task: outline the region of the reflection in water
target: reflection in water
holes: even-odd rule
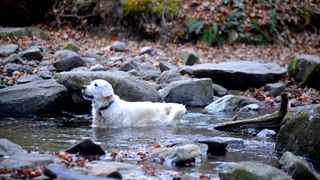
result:
[[[107,151],[126,149],[147,151],[154,144],[168,145],[173,143],[182,142],[190,142],[198,140],[222,140],[228,142],[228,153],[224,156],[209,157],[207,161],[197,164],[196,166],[182,169],[176,168],[175,170],[193,173],[193,172],[214,174],[218,165],[224,162],[241,161],[249,160],[263,162],[270,164],[275,165],[276,159],[274,151],[274,140],[261,140],[250,137],[219,131],[213,130],[213,125],[222,119],[218,117],[194,112],[187,114],[175,127],[120,128],[102,129],[90,127],[90,117],[81,116],[74,118],[26,119],[14,119],[10,118],[0,119],[0,138],[6,138],[22,146],[24,149],[34,151],[62,151],[81,140],[89,138],[99,144]],[[172,170],[172,167],[165,167],[161,166],[156,168]]]

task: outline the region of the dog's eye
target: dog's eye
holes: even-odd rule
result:
[[[94,85],[94,86],[98,86],[96,82]]]

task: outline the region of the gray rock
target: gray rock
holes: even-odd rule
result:
[[[38,64],[41,66],[52,66],[53,64],[53,63],[47,60],[43,60],[45,61],[42,61]]]
[[[228,163],[224,165],[224,171],[219,173],[219,176],[221,180],[255,180],[259,179],[260,180],[291,180],[291,177],[290,177],[280,170],[268,165],[256,162],[251,162],[243,161],[245,162],[233,163]]]
[[[262,63],[251,61],[232,61],[228,62],[224,62],[216,64],[211,63],[205,64],[200,64],[191,66],[187,66],[180,72],[184,74],[186,73],[194,76],[200,78],[204,77],[211,78],[213,82],[222,86],[228,89],[235,89],[242,90],[246,89],[250,87],[259,87],[269,83],[275,82],[279,80],[284,77],[287,71],[286,68],[280,67],[279,65],[271,63],[264,64]]]
[[[98,50],[100,49],[93,48],[92,48],[88,49],[88,50],[84,52],[84,57],[89,58],[93,58],[93,59],[101,61],[106,60],[106,59],[101,56],[103,55],[102,51]]]
[[[3,156],[11,156],[16,154],[20,154],[23,153],[23,149],[19,145],[12,142],[7,139],[5,139],[1,138],[0,141],[0,157]]]
[[[97,59],[89,57],[85,57],[81,59],[86,63],[90,65],[94,65],[98,63],[97,60]]]
[[[110,163],[108,163],[101,161],[93,161],[91,162],[86,164],[85,166],[88,170],[88,174],[93,176],[108,177],[119,179],[122,179],[122,177],[120,173],[117,168]]]
[[[41,113],[46,113],[58,111],[60,108],[59,106],[61,101],[66,97],[67,93],[67,89],[63,86],[58,84],[55,80],[41,80],[28,83],[0,89],[0,110],[1,108],[0,116],[10,116],[19,117],[24,116]]]
[[[21,36],[32,35],[36,37],[41,39],[46,40],[50,39],[50,36],[42,31],[41,29],[32,27],[21,27],[17,28],[13,27],[1,27],[0,30],[0,37],[16,37]]]
[[[42,60],[43,56],[40,50],[38,49],[31,49],[21,52],[17,55],[20,55],[18,56],[25,60]]]
[[[145,62],[141,64],[140,63],[139,69],[140,71],[139,72],[141,73],[142,79],[146,80],[150,80],[155,79],[159,76],[160,73],[152,63],[147,61],[148,62]]]
[[[178,51],[176,55],[178,59],[180,59],[182,64],[187,65],[191,65],[198,64],[199,62],[199,56],[197,52],[196,52],[192,49],[185,49]]]
[[[94,156],[98,156],[105,155],[105,153],[103,149],[98,145],[93,142],[89,139],[86,139],[82,141],[71,147],[66,150],[67,153],[78,154],[85,156],[90,155]]]
[[[22,71],[26,69],[25,67],[19,64],[12,63],[8,63],[4,66],[3,70],[4,72],[11,73],[15,71]]]
[[[213,98],[212,80],[211,82],[211,80],[207,78],[202,78],[204,79],[195,79],[187,80],[175,81],[171,83],[167,86],[159,91],[160,94],[164,101],[168,102],[172,102],[184,104],[188,106],[205,106],[212,102]]]
[[[37,75],[27,75],[29,74],[22,76],[17,79],[18,84],[22,84],[31,82],[41,80],[43,79]]]
[[[104,67],[104,66],[100,64],[97,64],[90,67],[91,72],[92,71],[105,71],[108,69]]]
[[[290,152],[285,152],[281,157],[279,162],[282,166],[282,168],[284,171],[289,173],[289,175],[291,175],[293,179],[298,179],[319,180],[320,178],[320,177],[315,171],[308,163],[306,160],[301,157],[297,156],[296,156]]]
[[[142,74],[141,76],[141,73],[134,69],[131,70],[126,73],[128,73],[134,76],[141,78]]]
[[[269,92],[270,95],[274,97],[281,95],[281,93],[285,91],[285,87],[286,88],[284,83],[282,82],[277,82],[275,83],[271,83],[266,85],[265,87],[265,91]]]
[[[41,71],[36,74],[43,79],[52,79],[53,77],[53,73],[49,71]]]
[[[54,57],[61,59],[70,58],[75,56],[79,56],[79,54],[73,51],[69,50],[58,50],[60,51],[56,51],[54,55]]]
[[[197,143],[206,144],[208,146],[206,154],[207,153],[209,155],[226,155],[224,154],[228,151],[227,150],[226,148],[228,144],[225,142],[213,140],[200,140],[202,141],[197,141]]]
[[[15,54],[11,54],[11,55],[6,58],[5,58],[3,62],[5,63],[3,64],[12,63],[21,64],[25,64],[25,61],[17,55]]]
[[[320,163],[320,130],[319,132],[320,126],[320,107],[319,103],[314,105],[310,105],[293,108],[288,111],[286,115],[282,121],[281,127],[277,136],[276,149],[283,152],[285,151],[289,151],[297,155],[307,157],[316,161]]]
[[[136,59],[129,59],[118,69],[121,71],[125,71],[125,72],[129,71],[133,69],[138,70],[136,71],[140,72],[139,64]]]
[[[53,164],[53,163],[45,167],[44,174],[50,178],[51,179],[58,179],[63,180],[61,179],[70,180],[107,180],[112,178],[90,176],[74,171],[73,171],[62,166],[57,164]]]
[[[79,109],[82,107],[87,110],[90,110],[90,102],[84,100],[81,93],[82,86],[89,84],[93,80],[98,79],[102,79],[106,80],[113,86],[115,93],[125,100],[130,101],[151,101],[155,102],[161,99],[157,90],[146,82],[141,80],[134,76],[132,76],[125,72],[118,71],[114,72],[97,71],[91,72],[93,71],[80,71],[76,72],[63,72],[56,74],[55,78],[58,82],[66,86],[72,96],[73,101],[76,105],[77,109]]]
[[[139,50],[139,55],[145,54],[149,54],[153,56],[157,54],[156,48],[155,50],[154,48],[147,46],[144,47]]]
[[[3,44],[1,45],[0,46],[0,56],[7,56],[11,54],[16,52],[18,50],[19,46],[15,44]]]
[[[288,71],[291,76],[296,80],[297,84],[301,87],[306,87],[304,86],[312,87],[318,89],[320,89],[320,58],[319,56],[309,55],[300,55],[298,56],[297,56],[292,60],[288,66]]]
[[[115,51],[126,51],[127,44],[123,42],[117,41],[113,42],[111,45],[111,49]]]
[[[66,50],[75,51],[73,52],[78,52],[80,50],[79,45],[75,42],[68,42],[68,43],[64,45],[63,49]]]
[[[30,168],[34,168],[37,166],[44,166],[54,162],[55,158],[53,155],[43,154],[17,154],[13,156],[8,157],[10,158],[5,159],[1,162],[1,166],[4,167],[6,167],[8,169],[15,169]]]
[[[159,64],[159,68],[161,72],[163,72],[169,70],[178,70],[178,67],[177,66],[170,63],[161,61]]]
[[[179,76],[181,75],[179,73],[178,70],[166,70],[168,71],[163,71],[157,79],[157,83],[170,83],[174,81],[176,81],[189,79],[191,79],[183,76]]]
[[[72,56],[74,57],[69,57],[59,60],[54,63],[54,67],[59,71],[69,71],[75,68],[84,66],[85,64],[85,62],[78,56]]]
[[[214,84],[212,84],[213,87],[214,95],[220,97],[224,96],[228,94],[228,90],[225,88],[217,84],[212,83]]]
[[[136,165],[126,163],[122,162],[118,162],[110,161],[112,162],[100,161],[91,161],[91,162],[86,164],[85,167],[85,168],[89,169],[89,173],[91,174],[94,169],[97,168],[96,170],[101,169],[105,169],[105,167],[110,167],[110,169],[116,169],[119,174],[121,174],[123,180],[124,179],[150,179],[150,177],[146,176],[145,173],[141,167]],[[118,177],[110,176],[109,177],[117,178]],[[103,172],[100,173],[104,174]],[[111,170],[106,170],[109,171]],[[109,172],[104,172],[107,173]]]
[[[224,112],[228,112],[235,111],[247,105],[252,104],[258,104],[262,105],[263,104],[256,100],[255,99],[242,96],[228,95],[226,95],[213,102],[207,106],[205,107],[204,111],[210,113]]]
[[[162,163],[163,159],[165,163],[169,165],[184,166],[195,162],[195,158],[200,156],[201,154],[201,149],[199,145],[193,144],[184,144],[182,145],[176,145],[172,147],[164,147],[154,148],[150,150],[149,155],[145,158],[153,160],[154,161]]]

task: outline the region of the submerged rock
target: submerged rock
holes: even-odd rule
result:
[[[222,86],[228,89],[235,89],[242,90],[247,89],[250,87],[259,87],[269,83],[275,82],[279,80],[284,77],[287,71],[286,68],[280,66],[276,64],[271,63],[265,64],[257,62],[251,61],[232,61],[228,62],[224,62],[216,64],[212,63],[203,64],[199,64],[191,66],[186,66],[180,73],[192,75],[199,78],[211,78],[213,82]]]
[[[165,102],[171,102],[184,104],[188,106],[203,106],[207,105],[213,101],[213,93],[212,82],[211,80],[207,78],[202,78],[204,79],[195,79],[185,80],[175,81],[171,83],[168,86],[158,91]]]
[[[227,163],[224,168],[224,171],[219,173],[219,176],[221,180],[258,180],[256,179],[263,180],[291,180],[291,177],[290,177],[280,170],[268,165],[256,162],[255,162],[243,161],[245,162],[233,163]]]
[[[204,111],[210,113],[224,112],[228,112],[235,111],[241,108],[251,104],[256,104],[261,105],[262,103],[258,101],[253,98],[247,98],[249,97],[231,95],[227,95],[218,99],[207,106],[205,107]]]
[[[18,117],[31,115],[36,114],[55,112],[61,110],[59,106],[62,101],[66,97],[67,93],[67,89],[62,85],[58,84],[55,80],[51,79],[49,80],[41,80],[28,83],[0,89],[0,116],[11,116]]]
[[[320,130],[319,132],[320,126],[320,104],[310,105],[293,108],[288,111],[286,115],[282,121],[281,127],[277,136],[276,149],[282,151],[289,151],[297,155],[307,157],[316,161],[320,163]]]
[[[318,180],[320,179],[320,175],[318,175],[316,174],[314,169],[311,167],[310,166],[307,161],[302,158],[303,157],[296,156],[290,152],[285,152],[280,159],[280,164],[282,165],[282,169],[289,173],[289,175],[291,175],[293,179],[298,179]]]
[[[1,138],[0,141],[0,157],[3,156],[11,156],[16,154],[20,154],[24,152],[23,151],[22,147],[17,144],[16,144],[12,142],[7,139],[5,139]]]
[[[75,154],[79,154],[85,156],[90,155],[94,156],[99,155],[105,155],[105,153],[103,149],[98,145],[94,143],[89,139],[87,139],[73,146],[66,150],[67,153]]]
[[[307,55],[303,54],[305,55],[300,55],[295,57],[290,63],[288,67],[288,71],[290,75],[294,78],[300,87],[304,87],[306,86],[315,88],[320,89],[320,57],[318,56],[311,55]]]

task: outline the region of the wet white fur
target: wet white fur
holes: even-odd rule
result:
[[[172,103],[163,103],[141,102],[130,102],[122,100],[116,95],[115,95],[112,87],[107,81],[103,80],[93,80],[90,85],[86,86],[83,90],[83,94],[87,96],[91,96],[93,102],[92,107],[93,122],[92,126],[101,128],[114,127],[133,127],[156,126],[163,126],[172,125],[185,114],[186,110],[185,106],[180,104]],[[112,100],[114,100],[113,104],[107,109],[99,112],[99,108],[104,106]]]

